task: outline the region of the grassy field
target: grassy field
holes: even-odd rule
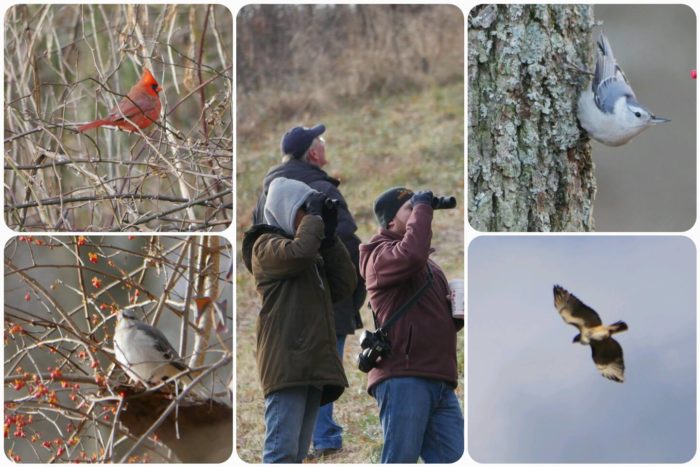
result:
[[[433,257],[444,269],[448,278],[464,277],[464,209],[463,82],[387,98],[372,98],[361,104],[348,104],[341,112],[309,114],[301,120],[271,123],[259,132],[239,139],[237,145],[237,331],[237,404],[236,437],[237,453],[242,460],[253,463],[261,462],[264,423],[263,412],[264,402],[255,367],[255,320],[260,301],[254,289],[252,277],[246,270],[240,258],[240,242],[244,231],[250,226],[251,212],[261,188],[262,179],[267,170],[280,161],[279,140],[287,129],[298,124],[309,126],[318,123],[326,124],[326,153],[330,164],[324,168],[332,175],[341,179],[341,189],[359,226],[358,235],[365,242],[377,229],[372,210],[372,202],[377,195],[391,186],[404,185],[414,189],[431,189],[437,195],[455,195],[458,200],[458,209],[435,212],[433,227]],[[335,404],[335,417],[344,428],[344,451],[320,462],[333,463],[378,463],[382,445],[382,433],[375,400],[366,393],[366,375],[356,369],[354,359],[359,350],[356,337],[347,336],[344,364],[350,387]],[[458,393],[464,408],[463,371],[464,331],[460,335],[458,351],[460,382]],[[363,320],[366,326],[373,327],[368,308],[362,307]]]

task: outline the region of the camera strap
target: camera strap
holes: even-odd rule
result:
[[[377,327],[377,331],[381,331],[382,334],[386,335],[386,333],[391,326],[403,316],[408,309],[414,305],[432,283],[433,279],[433,274],[430,265],[427,266],[428,274],[427,281],[398,309],[394,313],[381,327]],[[375,326],[378,324],[373,310],[372,312],[375,322]]]

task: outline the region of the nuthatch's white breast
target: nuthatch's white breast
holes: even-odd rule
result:
[[[621,146],[643,131],[653,125],[670,121],[669,119],[655,116],[638,102],[634,93],[622,70],[615,60],[611,47],[605,35],[601,33],[597,43],[597,58],[595,70],[590,89],[583,91],[578,102],[578,117],[581,125],[593,139],[609,146]]]

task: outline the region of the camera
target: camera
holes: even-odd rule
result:
[[[439,197],[432,197],[431,205],[434,210],[441,209],[451,209],[456,207],[457,203],[455,196],[444,197],[446,196],[441,196]]]
[[[362,351],[358,354],[357,361],[359,370],[366,373],[377,366],[377,359],[387,357],[390,353],[390,344],[387,337],[383,331],[380,329],[373,332],[364,330],[359,339]]]

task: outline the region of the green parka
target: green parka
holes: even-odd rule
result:
[[[335,401],[348,385],[341,361],[337,352],[332,303],[351,295],[356,285],[356,273],[348,253],[342,242],[336,241],[332,246],[319,250],[324,234],[323,220],[318,216],[306,215],[302,220],[293,239],[278,228],[266,225],[256,225],[245,233],[242,253],[245,264],[253,274],[257,290],[262,298],[262,306],[256,324],[257,346],[257,365],[264,395],[286,388],[311,384],[323,390],[321,405]]]

